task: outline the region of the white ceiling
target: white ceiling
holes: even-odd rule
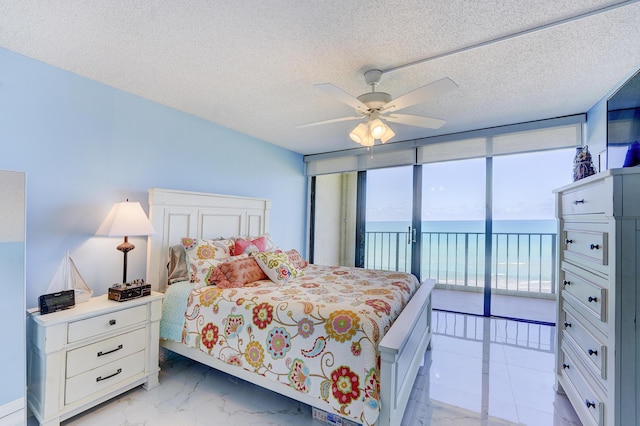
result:
[[[329,82],[356,96],[368,91],[361,74],[368,69],[402,68],[384,74],[378,89],[397,96],[446,76],[458,83],[459,89],[401,112],[443,118],[449,122],[437,131],[391,123],[397,135],[392,142],[586,112],[640,65],[640,3],[636,1],[566,0],[438,0],[366,0],[269,1],[165,0],[1,0],[0,5],[0,46],[5,48],[303,154],[319,153],[358,147],[347,136],[355,121],[301,129],[293,128],[298,124],[352,115],[354,110],[314,88],[314,84]],[[440,58],[405,67],[401,66],[442,54]],[[478,43],[482,46],[453,54],[446,54]],[[524,31],[520,37],[506,37]],[[526,31],[543,26],[540,31]]]

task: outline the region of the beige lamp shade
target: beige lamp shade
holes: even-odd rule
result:
[[[127,253],[136,247],[128,241],[128,236],[144,236],[154,234],[155,230],[148,219],[141,206],[138,202],[127,202],[116,203],[112,208],[107,217],[97,231],[96,235],[115,237],[124,237],[124,242],[116,248],[124,254],[123,273],[123,278],[122,283],[127,283]]]
[[[126,236],[144,236],[156,233],[139,202],[130,202],[126,201],[117,203],[113,206],[110,212],[97,231],[95,235],[110,236],[117,236],[121,237]]]

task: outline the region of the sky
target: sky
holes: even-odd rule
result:
[[[567,149],[494,157],[493,162],[493,200],[493,220],[552,220],[555,215],[553,189],[573,182],[573,159],[576,149]],[[485,220],[485,159],[481,158],[423,165],[423,203],[422,214],[423,220]],[[394,168],[373,170],[367,172],[367,221],[411,221],[412,165]]]

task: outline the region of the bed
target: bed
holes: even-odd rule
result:
[[[373,271],[346,267],[310,265],[300,268],[300,277],[291,278],[282,286],[276,278],[257,281],[242,287],[223,289],[212,285],[193,289],[193,283],[183,281],[167,286],[167,265],[170,247],[184,242],[186,238],[198,241],[230,236],[257,236],[269,233],[270,200],[163,189],[149,189],[149,217],[156,231],[148,240],[147,278],[154,290],[166,293],[163,321],[170,323],[159,344],[169,350],[322,410],[362,424],[399,425],[417,373],[431,338],[431,292],[434,282],[428,281],[421,284],[411,275],[387,271]]]

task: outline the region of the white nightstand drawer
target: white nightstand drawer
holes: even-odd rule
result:
[[[66,379],[65,404],[69,404],[86,397],[111,386],[117,385],[121,382],[136,375],[144,372],[145,366],[145,351],[143,350],[123,358],[71,378]]]
[[[66,369],[66,377],[69,378],[108,363],[124,357],[144,349],[146,345],[146,328],[142,328],[76,349],[72,350],[67,353]]]
[[[147,319],[147,305],[141,305],[129,309],[125,309],[107,314],[68,323],[68,342],[70,343],[81,340],[86,338],[98,336],[106,332],[114,331],[136,324],[145,322]]]

